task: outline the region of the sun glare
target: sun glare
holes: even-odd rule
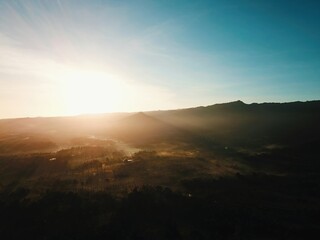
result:
[[[107,112],[112,112],[116,111],[123,100],[125,95],[125,87],[123,83],[115,78],[104,73],[79,70],[77,71],[73,70],[65,73],[60,77],[62,96],[63,97],[65,110],[70,114],[98,113]]]

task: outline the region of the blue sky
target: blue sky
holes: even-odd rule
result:
[[[33,1],[2,1],[0,7],[0,118],[28,116],[47,116],[102,112],[155,110],[160,109],[170,109],[212,104],[240,99],[248,103],[255,102],[281,102],[319,99],[320,91],[320,1],[214,1],[161,0],[129,1],[75,1],[71,0]]]

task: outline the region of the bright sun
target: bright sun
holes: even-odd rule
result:
[[[61,83],[61,87],[65,110],[70,114],[94,113],[109,112],[117,111],[118,108],[125,95],[125,87],[123,83],[115,78],[104,73],[79,70],[81,71],[69,71],[65,73],[60,77]]]

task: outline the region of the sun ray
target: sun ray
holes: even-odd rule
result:
[[[61,94],[63,99],[64,99],[66,111],[71,114],[94,113],[117,111],[119,105],[126,96],[125,92],[126,90],[124,83],[120,80],[110,75],[100,72],[81,70],[71,70],[61,74],[60,78],[61,86]]]

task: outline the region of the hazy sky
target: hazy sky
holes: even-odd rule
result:
[[[270,101],[275,102],[320,99],[320,1],[242,0],[217,1],[133,0],[127,1],[115,0],[111,1],[95,0],[44,0],[30,1],[0,0],[0,118],[30,116],[46,116],[117,111],[134,111],[178,108],[212,104],[240,99],[248,103]]]

